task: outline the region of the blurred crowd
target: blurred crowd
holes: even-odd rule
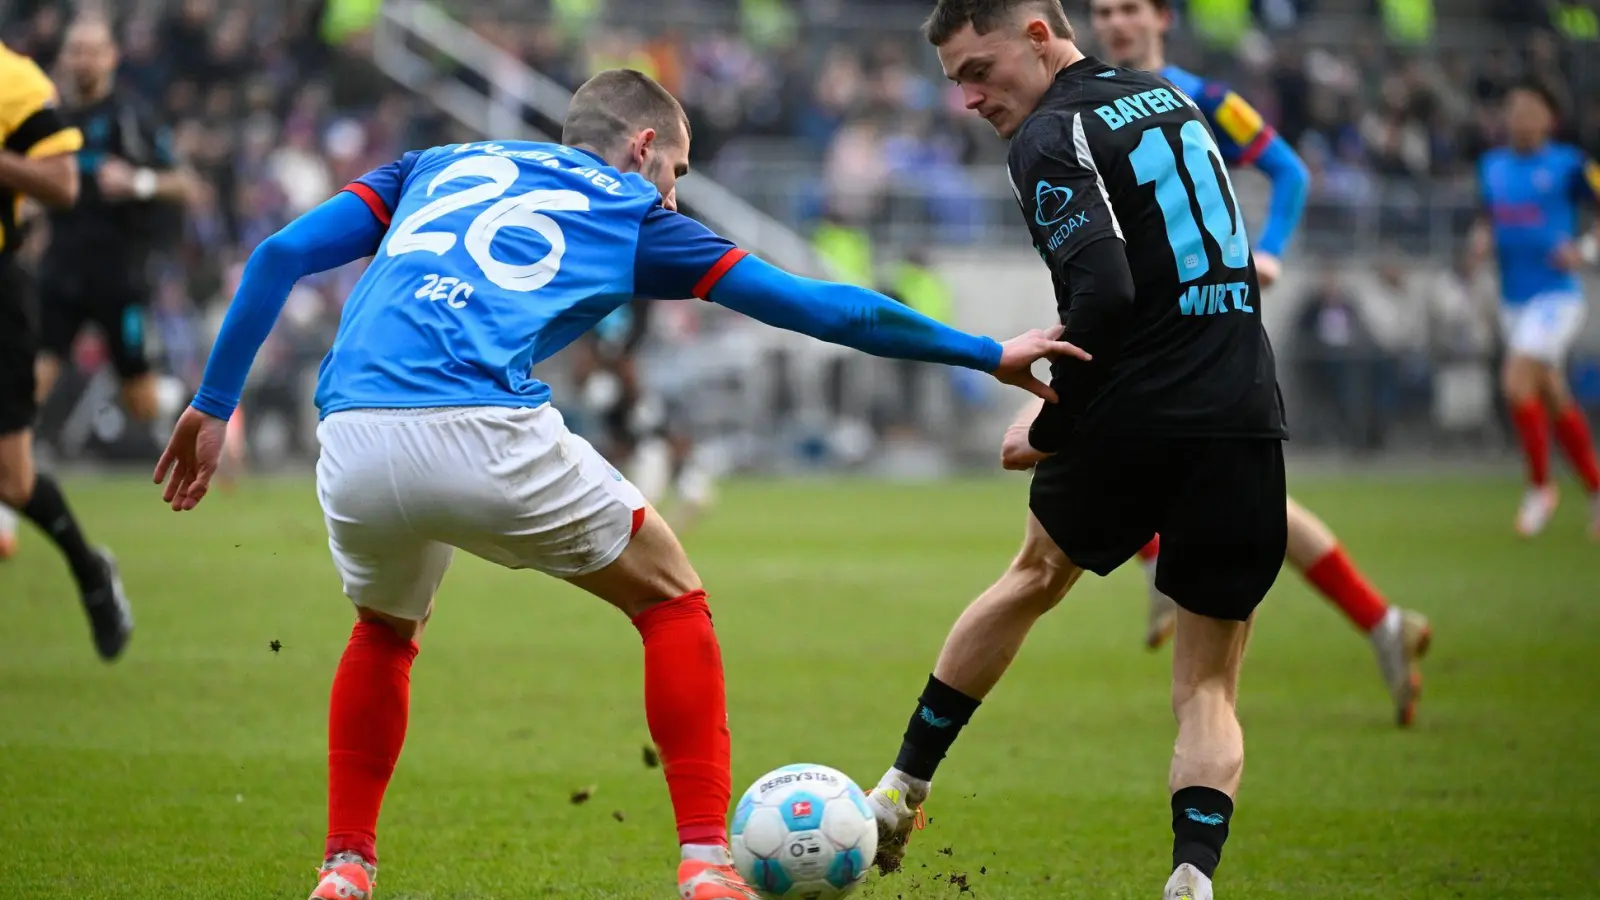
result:
[[[388,161],[412,147],[452,138],[434,113],[394,87],[363,58],[364,35],[330,35],[323,0],[282,0],[273,4],[219,3],[214,0],[175,0],[171,3],[110,5],[121,50],[117,86],[157,110],[177,157],[202,176],[203,187],[182,216],[182,233],[171,236],[159,258],[151,320],[173,373],[191,383],[197,382],[209,330],[198,325],[196,313],[221,314],[251,249],[261,240],[362,172]],[[326,323],[337,318],[338,301],[358,273],[352,267],[310,280],[291,298],[282,327],[265,355],[321,354]],[[93,5],[45,2],[21,2],[0,25],[0,40],[52,71],[73,9],[99,10]],[[70,80],[57,76],[57,84],[70,101]],[[304,351],[296,340],[298,323],[307,329]],[[30,251],[49,237],[41,232],[26,245]]]
[[[996,162],[1004,151],[987,128],[964,110],[958,92],[945,83],[915,28],[927,4],[886,0],[845,5],[815,0],[745,0],[694,4],[692,16],[668,3],[638,4],[629,0],[552,0],[562,15],[526,13],[514,24],[479,11],[473,25],[497,44],[570,88],[598,68],[622,63],[649,70],[687,101],[695,120],[697,155],[737,181],[740,170],[752,169],[754,184],[774,169],[802,159],[823,162],[815,190],[798,205],[779,211],[807,221],[831,212],[861,223],[899,211],[888,200],[910,194],[922,199],[927,217],[952,226],[951,239],[971,239],[959,226],[974,221],[977,186],[967,166]],[[1501,140],[1498,101],[1514,81],[1533,76],[1552,85],[1567,103],[1567,137],[1600,155],[1600,34],[1591,34],[1596,4],[1495,0],[1473,20],[1450,20],[1448,35],[1430,18],[1416,25],[1395,20],[1387,0],[1341,4],[1308,0],[1237,0],[1249,15],[1231,27],[1208,22],[1180,2],[1168,60],[1231,83],[1300,150],[1314,174],[1312,203],[1357,208],[1378,202],[1391,180],[1427,180],[1460,190],[1480,152]],[[1067,0],[1084,45],[1093,50],[1086,0]]]

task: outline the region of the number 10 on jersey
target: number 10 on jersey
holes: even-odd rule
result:
[[[1164,217],[1168,239],[1176,260],[1179,283],[1193,282],[1208,274],[1212,263],[1195,218],[1190,190],[1178,171],[1178,162],[1162,125],[1145,130],[1140,143],[1130,157],[1139,184],[1155,184],[1157,202]],[[1191,119],[1179,131],[1183,167],[1188,173],[1204,226],[1221,251],[1221,264],[1228,269],[1243,269],[1249,264],[1249,247],[1239,204],[1225,175],[1219,180],[1217,168],[1225,166],[1210,134],[1202,123]]]

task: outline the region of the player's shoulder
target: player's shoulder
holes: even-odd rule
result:
[[[1480,171],[1484,172],[1503,167],[1514,161],[1514,157],[1508,147],[1490,147],[1480,155],[1478,161],[1478,167]]]
[[[1589,155],[1581,148],[1573,144],[1561,142],[1553,142],[1549,149],[1552,156],[1560,162],[1575,168],[1583,168],[1589,160]]]
[[[53,82],[34,60],[0,44],[0,115],[13,127],[16,123],[13,119],[24,118],[44,106],[54,105],[57,101],[57,92]]]

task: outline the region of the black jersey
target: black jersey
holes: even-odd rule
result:
[[[176,166],[168,130],[161,126],[145,104],[133,96],[115,90],[109,95],[86,105],[62,107],[65,120],[81,129],[85,140],[77,158],[81,175],[79,200],[73,207],[50,212],[52,239],[45,256],[45,269],[58,277],[70,276],[91,259],[96,267],[120,272],[140,270],[149,251],[173,231],[172,209],[164,210],[158,202],[132,199],[114,202],[103,197],[95,174],[106,158],[116,156],[130,165],[164,171]]]
[[[1158,74],[1112,67],[1089,57],[1061,71],[1039,104],[1011,138],[1008,170],[1036,249],[1052,271],[1059,314],[1068,336],[1096,356],[1092,364],[1063,359],[1053,366],[1061,405],[1047,414],[1059,432],[1159,436],[1283,438],[1285,430],[1272,350],[1261,320],[1261,295],[1241,211],[1213,135],[1192,100]]]

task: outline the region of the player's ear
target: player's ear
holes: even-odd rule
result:
[[[631,144],[630,148],[632,159],[638,169],[643,172],[646,161],[651,153],[655,151],[655,141],[658,134],[654,128],[646,128],[636,134]]]
[[[1042,19],[1036,18],[1029,21],[1025,27],[1025,32],[1036,52],[1042,52],[1049,43],[1052,35],[1049,25]]]

